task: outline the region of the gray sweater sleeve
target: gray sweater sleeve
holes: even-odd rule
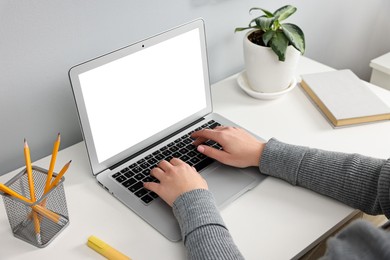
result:
[[[385,214],[389,219],[390,215],[390,160],[384,160],[372,158],[356,154],[349,154],[327,151],[282,143],[275,139],[270,139],[266,145],[260,161],[260,171],[265,174],[285,180],[294,185],[305,187],[316,192],[336,199],[352,207],[373,215],[380,214]]]
[[[187,249],[188,259],[244,259],[234,243],[232,238],[223,221],[215,204],[212,194],[206,190],[198,189],[182,194],[174,203],[173,208],[173,212],[180,226],[184,243]]]
[[[379,229],[375,227],[369,222],[361,220],[357,220],[344,229],[334,237],[330,238],[327,242],[327,251],[325,255],[321,260],[358,259],[365,259],[369,260],[374,259],[390,259],[390,232]]]

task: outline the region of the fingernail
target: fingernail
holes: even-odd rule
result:
[[[202,145],[200,145],[197,147],[197,151],[200,151],[198,152],[203,153],[205,149]]]

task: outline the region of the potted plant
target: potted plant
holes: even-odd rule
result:
[[[255,7],[250,9],[249,13],[255,10],[261,10],[264,14],[251,20],[248,26],[236,28],[235,32],[247,30],[251,30],[244,36],[244,56],[246,71],[246,76],[249,84],[252,89],[259,92],[270,93],[282,91],[289,87],[294,80],[296,68],[300,57],[305,52],[305,40],[303,31],[297,25],[289,23],[281,23],[286,19],[296,12],[297,8],[289,4],[278,9],[273,13],[261,8]]]

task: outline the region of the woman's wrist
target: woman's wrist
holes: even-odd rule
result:
[[[262,155],[266,145],[266,142],[259,141],[257,147],[257,148],[254,154],[256,155],[253,157],[252,166],[259,167],[261,158]]]

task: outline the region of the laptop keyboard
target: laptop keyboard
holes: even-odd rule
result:
[[[148,155],[127,167],[112,175],[115,180],[120,183],[131,192],[141,199],[147,205],[159,196],[143,187],[143,182],[158,182],[157,179],[150,175],[150,171],[162,160],[170,161],[173,158],[179,158],[190,165],[194,167],[198,172],[213,162],[214,160],[198,152],[192,143],[194,140],[189,136],[195,131],[208,128],[212,129],[220,125],[219,123],[211,119],[209,122],[184,135],[156,151]],[[209,140],[204,143],[217,149],[222,149],[221,145],[211,140]]]

